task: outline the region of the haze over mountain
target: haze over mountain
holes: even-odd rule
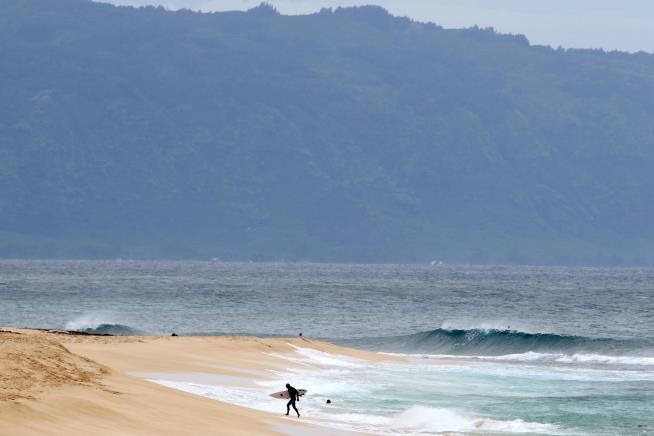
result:
[[[486,29],[449,30],[392,16],[379,7],[334,9],[307,16],[283,16],[265,5],[249,11],[208,14],[150,8],[117,7],[80,0],[5,0],[0,7],[0,251],[2,257],[171,258],[385,262],[425,262],[436,258],[447,262],[627,265],[654,265],[654,55],[581,50],[558,50],[530,45],[523,36],[501,35]]]

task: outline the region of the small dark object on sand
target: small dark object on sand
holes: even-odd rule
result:
[[[177,334],[173,332],[171,335],[173,337],[177,337],[178,335]]]

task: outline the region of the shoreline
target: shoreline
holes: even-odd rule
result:
[[[349,434],[344,432],[283,416],[284,403],[280,402],[280,413],[276,414],[243,407],[166,387],[142,378],[146,374],[191,375],[198,377],[213,377],[217,384],[231,376],[254,381],[266,379],[266,373],[277,368],[295,365],[277,355],[294,354],[299,346],[322,352],[371,361],[403,361],[396,357],[342,347],[305,338],[262,338],[247,336],[116,336],[71,333],[62,331],[3,327],[0,331],[0,419],[0,434],[25,435],[50,434],[174,434],[187,433],[216,435],[231,434],[299,434],[310,430],[314,434]]]

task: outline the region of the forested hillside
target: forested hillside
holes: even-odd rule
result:
[[[205,14],[156,8],[125,8],[79,0],[3,0],[0,9],[0,257],[107,258],[219,258],[227,260],[296,260],[356,262],[426,262],[436,258],[447,262],[622,265],[654,264],[654,55],[531,47],[523,36],[500,35],[488,29],[449,30],[392,16],[378,7],[334,9],[307,16],[283,16],[267,5],[245,12]]]

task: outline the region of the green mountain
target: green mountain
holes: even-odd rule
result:
[[[0,257],[55,258],[217,258],[233,260],[296,260],[358,262],[426,262],[436,259],[448,262],[621,265],[654,265],[654,55],[531,46],[523,36],[497,34],[490,29],[451,30],[392,16],[379,7],[341,8],[304,16],[282,16],[266,4],[249,11],[207,14],[151,8],[118,7],[81,0],[3,0],[0,11]]]

